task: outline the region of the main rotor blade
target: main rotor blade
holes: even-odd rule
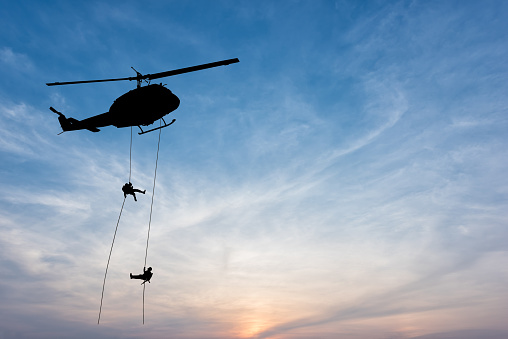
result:
[[[127,78],[120,78],[110,79],[92,80],[80,81],[62,82],[46,83],[47,86],[66,85],[71,84],[95,83],[98,82],[120,81],[127,80],[136,80],[139,78],[137,77],[129,77]]]
[[[150,80],[155,79],[177,75],[196,71],[215,67],[228,65],[234,63],[239,63],[239,58],[235,58],[216,62],[209,63],[195,66],[183,68],[175,70],[163,72],[152,74],[148,74],[142,77]]]
[[[237,58],[220,61],[189,67],[183,68],[175,70],[163,72],[152,74],[140,75],[132,77],[95,80],[76,81],[66,82],[62,82],[46,83],[47,86],[65,85],[72,84],[94,83],[101,82],[119,81],[130,80],[128,81],[136,80],[140,80],[149,79],[149,80],[172,76],[196,71],[215,67],[228,65],[234,63],[238,63],[239,59]]]

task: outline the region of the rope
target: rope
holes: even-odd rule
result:
[[[144,324],[145,314],[144,309],[145,293],[146,284],[143,284],[143,326]]]
[[[130,151],[129,168],[129,182],[131,182],[131,175],[132,169],[131,171],[132,157],[132,125],[130,128]]]
[[[102,290],[100,307],[98,319],[98,324],[100,323],[100,319],[103,302],[104,293],[107,274],[112,253],[113,248],[115,239],[116,237],[117,231],[125,203],[126,198],[124,195],[124,199],[122,205],[117,222],[112,242],[108,259],[104,277]],[[130,147],[129,170],[129,182],[131,182],[131,176],[132,170],[131,172],[132,164],[132,127],[131,125],[130,138]]]
[[[158,162],[158,158],[160,146],[161,133],[161,129],[159,129],[159,133],[156,160],[154,178],[151,203],[149,222],[146,246],[144,264],[145,269],[146,267],[147,255],[148,251],[148,247],[150,235],[151,224],[153,208],[154,196],[157,173]],[[98,325],[100,322],[101,312],[102,310],[103,300],[105,288],[105,284],[110,261],[118,228],[121,217],[125,203],[126,197],[124,198],[115,229],[111,246],[106,267],[103,283],[99,313],[98,320]],[[132,166],[132,125],[131,128],[130,150],[129,173],[129,183],[131,180]],[[143,284],[143,325],[144,323],[144,310],[145,290],[146,286],[147,285]],[[160,126],[162,126],[162,120],[160,120]]]
[[[100,319],[103,301],[105,286],[106,278],[109,266],[110,260],[112,253],[113,247],[117,232],[118,227],[122,213],[126,198],[124,196],[124,198],[120,212],[117,222],[112,242],[109,255],[105,272],[102,290],[100,307],[98,319],[98,324],[100,323]]]
[[[151,226],[152,216],[154,197],[155,188],[157,173],[158,162],[158,158],[160,146],[161,133],[162,129],[159,129],[159,133],[157,151],[157,152],[154,177],[152,195],[151,205],[150,212],[148,229],[146,247],[145,254],[144,267],[146,268],[147,257]],[[143,284],[143,325],[144,323],[144,310],[145,290],[146,284]],[[160,126],[162,126],[162,118],[160,121]]]

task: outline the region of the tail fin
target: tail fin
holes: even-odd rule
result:
[[[77,122],[77,120],[72,118],[66,118],[63,114],[52,107],[48,108],[53,112],[59,115],[58,119],[62,128],[63,132],[71,130],[73,130],[72,125],[73,123]]]
[[[50,110],[55,113],[59,115],[58,119],[63,130],[60,134],[66,131],[78,130],[82,129],[86,129],[93,132],[98,132],[101,131],[97,128],[93,126],[85,125],[80,121],[76,119],[72,118],[66,118],[65,115],[58,111],[52,107],[50,107]]]

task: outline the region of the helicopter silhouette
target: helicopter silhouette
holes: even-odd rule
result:
[[[150,80],[226,65],[239,62],[237,58],[204,64],[152,74],[143,75],[133,68],[137,75],[134,77],[107,79],[64,82],[45,83],[49,86],[115,81],[136,80],[138,87],[118,97],[111,106],[108,112],[104,113],[81,120],[72,118],[68,118],[62,113],[50,106],[50,110],[58,115],[58,119],[63,130],[60,134],[67,131],[80,130],[84,129],[94,132],[100,132],[99,127],[103,127],[112,125],[118,128],[134,126],[138,126],[141,130],[140,135],[163,128],[167,127],[176,121],[173,119],[170,123],[166,123],[163,117],[177,109],[180,103],[180,99],[162,84],[150,84]],[[160,119],[164,120],[164,125],[145,131],[140,126],[148,126]],[[143,80],[149,84],[145,86],[141,86]]]

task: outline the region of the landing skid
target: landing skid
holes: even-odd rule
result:
[[[144,132],[140,126],[138,126],[142,132],[138,133],[140,135],[157,130],[167,127],[174,123],[176,120],[177,119],[173,119],[170,123],[166,123],[163,118],[165,125],[158,127],[145,131]]]

